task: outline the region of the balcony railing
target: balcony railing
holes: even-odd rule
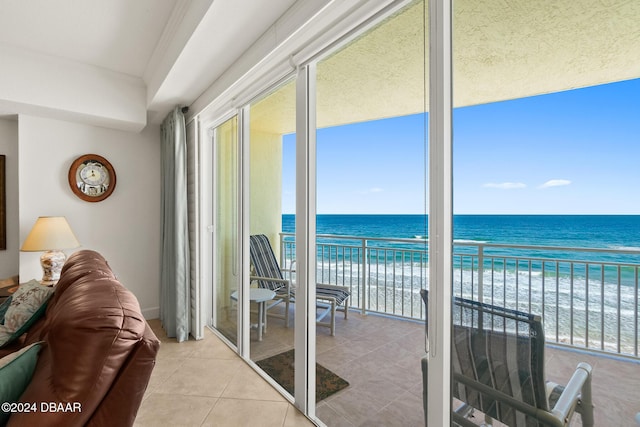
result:
[[[452,278],[454,295],[541,315],[545,326],[545,337],[548,342],[639,358],[640,325],[638,292],[640,276],[640,251],[634,250],[509,245],[454,241]],[[412,319],[424,319],[424,311],[419,292],[420,288],[428,288],[428,260],[427,241],[423,239],[391,239],[333,235],[317,235],[317,282],[348,286],[351,290],[350,307],[363,313],[372,312]],[[281,264],[287,270],[295,256],[294,234],[281,233],[280,252]]]

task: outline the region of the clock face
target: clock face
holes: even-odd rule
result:
[[[109,196],[115,187],[116,178],[114,169],[108,161],[99,155],[89,154],[80,157],[74,161],[69,171],[69,183],[72,190],[77,196],[86,201],[95,202],[103,200]]]

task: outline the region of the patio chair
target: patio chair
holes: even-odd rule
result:
[[[266,305],[267,313],[271,316],[284,319],[285,327],[289,327],[289,304],[295,301],[295,285],[292,280],[285,278],[279,266],[267,236],[261,234],[250,236],[250,257],[254,273],[250,277],[251,281],[257,281],[258,287],[270,289],[276,293],[276,299]],[[346,304],[350,294],[349,287],[324,284],[316,284],[316,307],[320,310],[316,318],[317,325],[330,328],[331,335],[335,337],[335,316],[338,309],[344,312],[344,318],[347,319],[348,310]],[[270,309],[284,301],[285,306],[284,315],[269,313]],[[322,321],[327,315],[331,315],[328,322]]]
[[[484,413],[486,425],[491,425],[493,420],[515,427],[568,426],[574,413],[580,413],[583,426],[593,426],[593,409],[591,391],[591,366],[580,362],[566,387],[545,380],[544,367],[544,352],[545,346],[544,333],[540,316],[530,314],[456,297],[453,303],[452,316],[453,320],[451,357],[453,397],[465,403],[452,414],[454,424],[462,426],[470,425],[467,417],[476,410]],[[426,410],[428,364],[425,356],[422,361],[425,405]],[[424,289],[421,293],[426,304],[428,293]]]

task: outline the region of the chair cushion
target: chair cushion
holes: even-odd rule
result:
[[[276,259],[267,236],[263,235],[250,235],[250,259],[257,276],[278,279],[284,278]],[[286,287],[282,282],[276,282],[265,280],[258,280],[259,287],[272,290],[277,292]]]
[[[347,287],[328,285],[318,284],[316,287],[316,297],[334,298],[336,300],[336,304],[339,305],[343,303],[350,295],[350,292]]]

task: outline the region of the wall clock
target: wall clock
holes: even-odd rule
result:
[[[90,202],[98,202],[103,200],[110,196],[116,185],[116,176],[115,171],[111,163],[101,156],[94,154],[87,154],[77,158],[72,164],[69,170],[68,175],[69,184],[72,190],[80,199]]]

